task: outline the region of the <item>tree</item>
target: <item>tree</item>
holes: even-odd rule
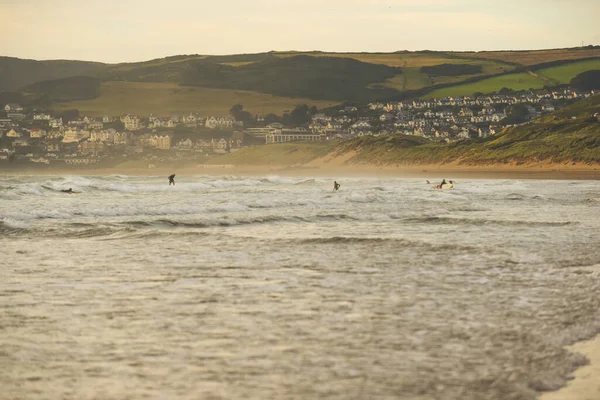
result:
[[[289,121],[291,125],[296,126],[302,126],[307,124],[310,120],[309,109],[306,104],[302,104],[296,106],[289,115]]]
[[[571,86],[577,89],[582,90],[593,90],[600,89],[600,70],[591,70],[582,73],[573,78],[570,82]]]
[[[264,123],[267,125],[274,122],[281,123],[282,119],[281,117],[273,113],[268,113],[270,114],[265,115],[264,119]]]
[[[519,103],[508,107],[506,112],[507,116],[502,122],[506,125],[518,124],[526,122],[530,119],[528,110],[525,104]]]
[[[240,121],[244,122],[244,125],[246,125],[250,122],[254,121],[252,114],[246,111],[244,111],[243,106],[242,104],[236,104],[231,107],[231,108],[229,112],[236,120],[236,121]]]

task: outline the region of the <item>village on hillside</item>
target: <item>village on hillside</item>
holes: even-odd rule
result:
[[[251,123],[236,120],[233,116],[201,116],[196,113],[185,113],[162,117],[152,115],[145,117],[127,114],[97,118],[76,115],[62,116],[35,109],[27,109],[17,104],[6,104],[0,112],[0,163],[12,162],[45,165],[89,165],[132,158],[147,160],[150,167],[156,162],[198,156],[208,156],[235,151],[245,146],[296,141],[346,140],[362,136],[400,134],[420,136],[435,141],[449,142],[487,137],[496,134],[505,126],[521,124],[570,104],[574,101],[594,95],[594,91],[584,92],[566,88],[559,90],[543,89],[512,93],[379,103],[371,103],[363,107],[347,106],[308,114],[305,123],[295,126],[269,121],[264,116],[254,116]]]

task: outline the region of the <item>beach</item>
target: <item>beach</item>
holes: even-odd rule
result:
[[[540,400],[595,400],[600,399],[600,334],[594,338],[590,340],[579,342],[567,347],[568,351],[578,353],[583,355],[589,360],[588,364],[577,369],[573,374],[573,379],[569,381],[565,387],[557,391],[545,393],[540,396]]]
[[[270,174],[286,176],[385,177],[402,177],[421,178],[433,180],[445,178],[504,179],[596,180],[600,179],[600,164],[591,164],[563,163],[559,164],[545,163],[538,163],[523,165],[500,164],[488,165],[464,165],[455,163],[382,166],[363,164],[345,164],[348,156],[332,158],[319,159],[300,165],[257,165],[209,164],[183,163],[177,166],[148,168],[144,167],[135,168],[118,166],[107,168],[10,168],[0,169],[0,173],[25,175],[30,174],[57,175],[102,175],[121,174],[147,176],[164,175],[168,176],[174,173],[181,175],[196,175],[200,174],[215,175],[231,174],[242,176],[261,176]]]

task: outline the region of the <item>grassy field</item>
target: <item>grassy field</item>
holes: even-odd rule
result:
[[[547,84],[545,80],[527,73],[519,73],[515,74],[510,74],[482,80],[477,82],[461,85],[440,89],[433,91],[424,96],[426,98],[438,98],[452,96],[462,96],[471,95],[477,92],[485,93],[496,92],[505,87],[515,90],[526,90],[532,88],[540,88]]]
[[[457,56],[501,61],[519,64],[528,66],[538,64],[560,60],[573,60],[592,57],[600,57],[600,48],[584,49],[557,49],[529,51],[507,51],[485,52],[465,52],[455,53]]]
[[[414,90],[441,83],[459,82],[468,78],[479,75],[487,75],[501,73],[512,69],[515,67],[492,60],[474,59],[445,56],[443,53],[425,52],[403,53],[350,53],[298,52],[280,52],[274,54],[279,57],[290,57],[302,54],[318,57],[330,57],[351,58],[363,62],[399,67],[403,68],[403,72],[385,81],[382,85],[401,91]],[[483,66],[482,74],[458,76],[438,77],[432,77],[420,71],[420,67],[438,65],[440,64],[474,64]]]
[[[77,109],[83,114],[92,116],[113,115],[118,115],[122,113],[130,113],[144,116],[151,113],[157,115],[168,115],[172,113],[191,112],[197,112],[203,115],[226,115],[233,104],[239,103],[244,105],[244,109],[254,114],[263,114],[274,113],[281,115],[284,111],[293,109],[297,104],[303,104],[314,105],[319,108],[323,108],[335,105],[335,102],[309,100],[309,99],[278,97],[262,93],[234,90],[185,87],[170,83],[160,83],[126,82],[116,81],[103,83],[100,89],[100,96],[92,100],[76,101],[58,104],[55,108],[59,111],[66,109]]]
[[[570,64],[547,68],[535,71],[535,73],[551,80],[556,84],[567,84],[577,75],[583,72],[591,70],[600,70],[600,59],[596,60],[593,60],[569,63]]]

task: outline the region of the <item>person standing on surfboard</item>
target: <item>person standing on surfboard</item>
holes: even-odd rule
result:
[[[337,190],[339,189],[340,185],[339,183],[336,182],[338,181],[334,181],[334,190],[338,191]]]
[[[175,185],[175,181],[174,180],[175,174],[173,174],[168,177],[169,181],[169,187],[172,183],[172,185]]]

